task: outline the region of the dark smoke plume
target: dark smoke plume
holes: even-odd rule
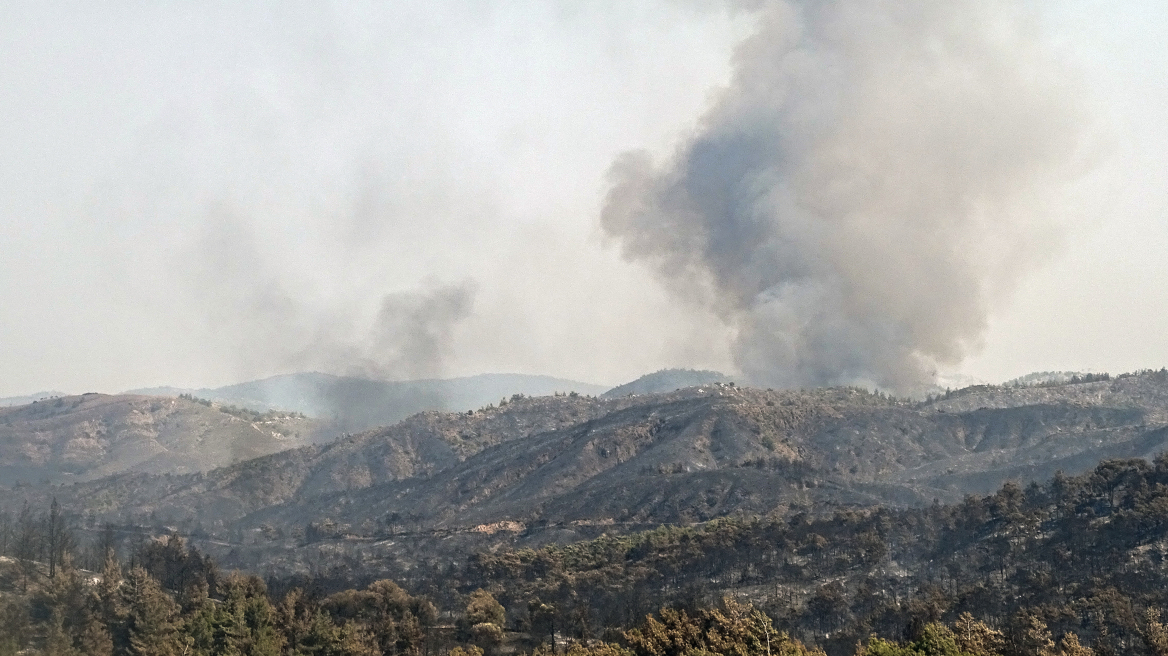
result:
[[[931,382],[939,364],[955,364],[979,345],[991,303],[1010,290],[1021,274],[1036,265],[1052,236],[1050,193],[1080,172],[1087,121],[1073,75],[1046,47],[1027,3],[986,0],[807,0],[773,2],[759,9],[759,28],[737,50],[734,77],[695,130],[667,162],[655,163],[645,152],[626,153],[614,163],[601,226],[619,242],[625,258],[650,264],[675,295],[715,313],[736,331],[733,352],[739,369],[756,384],[780,386],[862,384],[909,392]]]
[[[347,337],[324,331],[319,342],[312,343],[295,358],[302,368],[331,369],[345,374],[384,379],[419,379],[441,376],[444,359],[449,353],[455,327],[470,314],[473,305],[474,285],[468,282],[456,285],[432,285],[424,290],[392,293],[384,296],[376,319],[366,333]]]

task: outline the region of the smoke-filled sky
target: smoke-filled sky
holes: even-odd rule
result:
[[[111,391],[151,385],[212,386],[302,369],[406,379],[503,371],[547,374],[615,384],[663,366],[715,368],[778,386],[854,382],[908,390],[937,373],[1000,380],[1037,370],[1127,370],[1168,365],[1168,101],[1168,8],[1159,3],[881,0],[730,2],[663,0],[640,2],[456,2],[6,3],[0,45],[0,396],[46,389]]]

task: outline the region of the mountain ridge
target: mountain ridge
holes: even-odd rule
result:
[[[296,411],[329,422],[337,432],[354,432],[392,424],[416,413],[430,410],[455,412],[476,409],[517,394],[539,396],[573,392],[596,396],[606,390],[605,386],[542,375],[514,374],[482,374],[457,378],[392,381],[309,372],[282,375],[215,388],[192,389],[169,387],[144,388],[126,393],[174,396],[185,394],[260,411],[275,410]]]
[[[505,404],[462,413],[423,412],[388,427],[342,436],[333,442],[270,455],[201,474],[167,477],[128,473],[54,491],[94,517],[156,517],[177,526],[188,525],[226,534],[269,526],[298,526],[326,520],[361,534],[376,535],[388,515],[409,514],[421,525],[450,528],[496,522],[623,522],[644,524],[700,521],[737,512],[766,514],[816,506],[917,505],[993,490],[1005,480],[1044,478],[1059,468],[1082,471],[1106,457],[1150,456],[1168,446],[1164,408],[1168,401],[1168,372],[1150,372],[1102,381],[1020,389],[973,389],[923,403],[851,388],[792,391],[759,390],[718,383],[661,394],[601,399],[582,396],[514,397]]]

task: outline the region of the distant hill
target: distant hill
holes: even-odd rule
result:
[[[25,405],[38,401],[51,398],[67,396],[67,393],[58,391],[45,391],[28,395],[0,398],[0,407],[7,407]]]
[[[1007,387],[1020,386],[1031,386],[1047,384],[1058,384],[1070,382],[1074,379],[1080,379],[1092,375],[1086,372],[1068,371],[1044,371],[1042,372],[1035,372],[1006,381],[1003,386]]]
[[[664,369],[653,373],[642,376],[633,381],[610,389],[602,394],[602,398],[615,398],[632,394],[657,394],[670,392],[684,388],[717,383],[727,383],[731,381],[730,377],[716,371],[683,369]]]
[[[213,389],[189,389],[162,387],[134,390],[127,393],[172,396],[183,394],[258,410],[278,409],[298,412],[327,421],[338,431],[353,432],[391,424],[416,413],[428,410],[462,411],[480,408],[516,394],[542,396],[571,392],[586,395],[600,394],[606,387],[576,381],[544,376],[516,374],[485,374],[461,378],[403,381],[384,381],[309,372],[284,375]]]
[[[189,399],[123,395],[88,394],[58,397],[21,406],[0,408],[0,485],[47,480],[54,482],[81,481],[128,471],[155,473],[189,473],[206,471],[236,462],[311,443],[320,427],[319,422],[300,415],[281,413],[261,414],[202,403]]]

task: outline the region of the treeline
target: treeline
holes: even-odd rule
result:
[[[0,656],[23,654],[53,656],[309,656],[399,656],[478,656],[525,652],[538,656],[705,656],[823,656],[822,649],[807,646],[776,627],[771,617],[752,605],[725,596],[716,604],[698,608],[665,607],[626,630],[607,630],[603,640],[560,640],[548,606],[531,599],[523,632],[505,632],[509,619],[502,605],[487,591],[474,590],[453,625],[443,625],[439,612],[428,599],[412,596],[390,580],[378,581],[361,590],[348,590],[321,597],[294,588],[275,602],[259,577],[236,574],[221,576],[205,559],[193,558],[176,535],[148,544],[139,565],[124,572],[111,551],[99,576],[85,576],[66,561],[55,575],[39,581],[36,590],[26,596],[0,598]],[[1003,632],[965,612],[950,623],[934,621],[915,627],[902,639],[869,636],[855,644],[850,653],[861,656],[1093,656],[1110,652],[1088,648],[1073,631],[1055,639],[1046,624],[1032,613],[1018,632]],[[1150,612],[1140,637],[1147,652],[1160,656],[1168,653],[1168,629]],[[184,585],[181,590],[166,589],[166,579]]]
[[[526,632],[509,631],[507,612],[490,593],[478,589],[467,596],[460,612],[443,616],[427,598],[410,595],[391,580],[377,581],[361,590],[351,589],[327,595],[295,588],[274,600],[261,579],[253,575],[221,574],[212,562],[184,544],[178,535],[147,542],[133,558],[138,564],[124,570],[111,549],[98,575],[74,568],[68,557],[52,575],[42,566],[32,573],[24,595],[13,595],[5,567],[0,571],[0,606],[0,655],[37,654],[48,656],[371,656],[388,654],[406,656],[481,656],[524,651],[547,656],[558,652],[574,656],[679,656],[697,653],[763,654],[798,656],[818,654],[775,630],[770,619],[752,607],[726,599],[719,607],[692,614],[667,609],[630,631],[612,635],[620,642],[578,641],[557,645],[554,626],[542,622],[541,610],[533,604],[534,625],[528,623]]]
[[[66,560],[74,560],[79,554],[78,545],[74,532],[56,499],[54,497],[47,512],[37,513],[26,503],[17,515],[0,511],[0,555],[14,559],[18,565],[18,569],[24,576],[25,584],[39,562],[46,562],[51,576],[55,575],[57,568]]]
[[[1055,388],[1073,385],[1145,377],[1160,383],[1168,381],[1168,368],[1156,369],[1142,369],[1113,376],[1105,372],[1097,373],[1046,372],[1032,374],[997,385],[993,384],[980,384],[958,389],[946,389],[943,393],[929,394],[925,400],[926,404],[993,389],[1044,388]]]
[[[489,648],[501,641],[502,627],[490,624],[498,604],[484,592],[473,596],[462,616],[482,620],[443,640],[437,609],[425,598],[411,596],[391,581],[379,581],[361,590],[349,590],[325,596],[293,588],[276,601],[269,595],[264,581],[255,575],[222,574],[212,561],[174,535],[145,543],[133,556],[134,565],[124,569],[110,550],[98,575],[74,568],[68,557],[53,574],[41,562],[20,586],[0,567],[0,590],[24,588],[25,595],[0,595],[0,654],[37,653],[51,656],[294,655],[321,654],[325,655],[426,654],[449,650],[450,639],[465,638],[469,648],[479,641]]]
[[[209,408],[213,407],[226,414],[231,415],[249,422],[258,423],[280,419],[289,418],[303,419],[307,416],[298,411],[285,411],[271,409],[263,412],[248,408],[231,405],[218,404],[210,400],[198,397],[188,393],[181,393],[178,398],[200,404]]]

